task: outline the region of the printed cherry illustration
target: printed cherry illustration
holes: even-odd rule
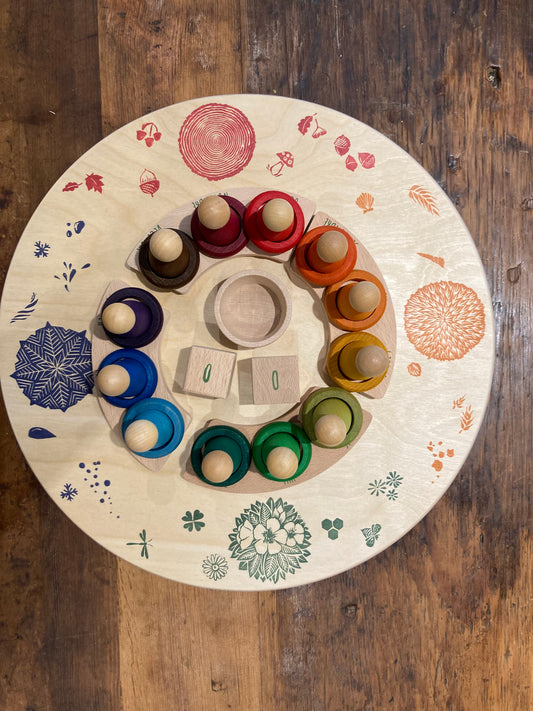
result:
[[[148,122],[143,124],[141,130],[137,130],[136,136],[138,141],[144,140],[147,147],[151,147],[155,141],[159,141],[162,135],[155,124],[152,122]]]

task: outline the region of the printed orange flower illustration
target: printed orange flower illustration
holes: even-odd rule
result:
[[[485,332],[485,314],[483,305],[475,292],[466,285],[449,281],[441,281],[426,285],[411,295],[405,306],[404,317],[405,330],[409,340],[418,351],[429,358],[445,361],[461,359],[482,340]]]

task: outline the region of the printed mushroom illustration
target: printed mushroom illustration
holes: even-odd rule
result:
[[[271,166],[267,164],[267,168],[271,173],[271,174],[277,177],[281,174],[284,166],[292,168],[294,164],[294,156],[288,151],[280,152],[276,154],[280,160]]]

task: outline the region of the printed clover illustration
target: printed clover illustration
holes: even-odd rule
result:
[[[323,529],[328,532],[328,538],[335,541],[338,537],[338,533],[343,527],[343,521],[339,518],[337,518],[332,521],[329,519],[324,519],[321,524]]]
[[[194,530],[199,531],[205,526],[205,523],[200,519],[204,518],[204,514],[197,509],[192,513],[188,510],[185,515],[181,518],[184,522],[183,528],[187,529],[190,533]]]
[[[257,501],[236,518],[236,526],[229,535],[231,556],[239,561],[239,569],[248,571],[250,577],[264,581],[269,580],[274,583],[286,578],[287,573],[293,573],[305,563],[310,553],[309,549],[311,534],[293,506],[280,499],[269,498],[266,502]]]

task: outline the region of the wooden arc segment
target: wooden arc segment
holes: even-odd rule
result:
[[[232,493],[244,493],[255,494],[272,492],[308,481],[330,468],[346,456],[366,432],[372,420],[372,415],[362,408],[362,424],[359,433],[347,446],[331,449],[317,446],[311,442],[311,459],[305,470],[295,480],[286,482],[270,480],[261,475],[252,461],[249,469],[245,476],[231,487],[221,487],[219,491],[228,491]],[[265,423],[250,425],[236,425],[216,418],[206,423],[206,427],[221,426],[236,428],[244,435],[251,444],[259,431],[265,427]],[[299,403],[282,416],[271,421],[271,423],[280,422],[290,422],[302,427],[302,421],[301,417],[302,405]],[[189,457],[182,477],[187,481],[206,487],[212,485],[201,480],[196,474]],[[323,388],[311,388],[305,395],[301,402],[306,401],[312,394]],[[196,438],[202,433],[198,432]]]
[[[179,404],[161,376],[160,359],[160,352],[161,332],[156,339],[144,347],[137,349],[147,355],[155,365],[158,373],[157,386],[153,393],[153,397],[169,401],[177,406],[183,417],[185,432],[192,419],[190,413]],[[92,367],[95,372],[99,371],[100,364],[109,354],[119,349],[107,336],[101,324],[97,323],[94,329],[92,337]],[[125,410],[109,403],[99,392],[95,386],[95,391],[100,407],[105,418],[116,437],[122,441],[121,424]],[[151,471],[157,471],[161,470],[171,454],[158,458],[148,458],[138,456],[129,450],[124,443],[124,448],[143,466]],[[104,304],[109,297],[120,289],[129,288],[129,284],[116,280],[109,283],[103,295],[98,308],[99,315]],[[163,312],[164,316],[163,328],[169,317],[168,313]]]
[[[136,272],[141,272],[140,263],[140,249],[143,242],[159,228],[168,228],[181,231],[187,234],[192,234],[191,229],[192,216],[198,204],[206,195],[198,200],[189,202],[181,205],[159,219],[156,226],[151,227],[133,247],[126,260],[126,266]],[[170,288],[177,293],[187,293],[197,278],[211,267],[218,263],[221,259],[199,252],[198,268],[194,278],[182,284]],[[274,254],[268,254],[247,239],[245,246],[239,251],[238,256],[257,256],[268,257],[280,262],[287,262],[291,256],[291,250]],[[263,191],[252,188],[231,188],[226,194],[246,206]],[[312,220],[315,213],[315,203],[305,197],[290,193],[291,197],[296,201],[303,215],[303,223],[305,227]],[[168,288],[163,281],[159,288]]]
[[[338,224],[330,215],[319,211],[314,216],[309,225],[309,231],[321,227],[323,231],[339,228],[346,231],[357,244],[357,258],[354,269],[345,276],[342,281],[324,287],[311,285],[302,275],[296,263],[296,250],[291,261],[286,266],[291,277],[311,289],[321,299],[324,310],[324,320],[328,325],[329,332],[328,349],[334,341],[348,331],[358,331],[363,326],[364,332],[376,337],[384,344],[389,356],[389,369],[380,379],[373,379],[372,386],[359,394],[372,399],[382,398],[388,390],[394,367],[396,352],[396,322],[391,296],[379,267],[365,246],[342,225]],[[365,321],[347,323],[336,317],[338,310],[332,301],[333,297],[328,295],[352,279],[358,280],[358,274],[377,285],[381,294],[385,296],[374,313]],[[327,355],[318,365],[326,382],[337,385],[328,372]],[[335,315],[335,320],[329,317],[329,311]],[[379,318],[374,317],[380,312],[383,306],[383,311]],[[301,246],[307,236],[308,232],[300,243]],[[344,327],[350,325],[350,330]]]

